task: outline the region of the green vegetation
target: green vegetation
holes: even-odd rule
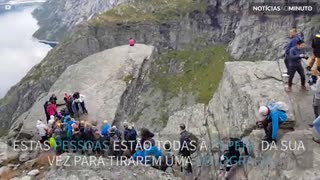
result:
[[[217,88],[223,73],[224,69],[224,62],[232,60],[231,56],[226,52],[226,47],[223,45],[210,45],[212,46],[207,46],[199,50],[190,49],[181,51],[177,51],[171,52],[167,54],[162,55],[159,59],[155,61],[156,71],[153,71],[151,75],[152,80],[155,86],[159,88],[165,92],[169,93],[173,96],[177,96],[180,92],[190,92],[196,96],[198,102],[207,104],[212,98],[214,92]]]
[[[90,22],[96,25],[113,23],[117,24],[118,23],[136,23],[149,21],[150,22],[164,22],[170,20],[175,20],[175,19],[185,15],[190,12],[198,11],[201,12],[206,12],[206,3],[202,2],[197,2],[193,0],[138,0],[128,3],[124,3],[102,14]]]
[[[124,77],[123,80],[124,82],[125,80],[126,84],[129,84],[130,81],[134,80],[134,79],[133,75],[128,75]]]

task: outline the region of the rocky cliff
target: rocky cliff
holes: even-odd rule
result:
[[[41,94],[48,91],[59,76],[68,66],[78,62],[84,58],[99,51],[127,43],[128,37],[135,37],[138,42],[152,44],[157,48],[159,53],[174,49],[171,55],[175,54],[175,50],[192,49],[196,51],[209,44],[222,43],[229,44],[229,49],[234,58],[255,60],[260,59],[275,60],[282,54],[282,50],[285,43],[286,32],[293,24],[304,24],[307,40],[317,30],[320,23],[318,16],[310,17],[295,17],[287,16],[283,18],[266,17],[263,22],[259,16],[249,16],[246,9],[248,5],[247,1],[229,1],[203,0],[199,1],[181,0],[176,0],[164,3],[154,0],[147,3],[135,3],[119,6],[101,15],[88,23],[78,25],[68,38],[58,47],[51,51],[45,59],[31,70],[17,85],[13,87],[0,102],[0,120],[2,129],[6,129],[23,113],[29,109]],[[181,109],[181,97],[171,102],[162,101],[158,106],[173,107],[172,111],[166,108],[158,116],[166,117],[173,112],[177,109]],[[154,69],[169,65],[174,77],[181,68],[175,57],[165,63],[155,64]],[[143,104],[139,109],[129,113],[138,118],[144,107]],[[188,106],[194,104],[196,97],[189,96]],[[62,1],[48,1],[47,4],[58,3]],[[130,111],[123,110],[125,115]],[[159,95],[163,92],[157,92],[155,96]],[[191,89],[187,94],[193,93]],[[83,2],[79,1],[72,4]],[[130,103],[123,101],[125,104]],[[60,8],[55,10],[60,11]]]
[[[52,94],[56,94],[59,98],[57,103],[64,103],[62,97],[65,92],[71,93],[75,91],[78,91],[85,95],[87,108],[90,113],[84,120],[91,121],[97,121],[99,125],[104,120],[108,120],[111,122],[115,115],[121,97],[130,81],[138,76],[140,69],[144,67],[144,64],[148,62],[153,52],[153,47],[139,44],[134,47],[123,46],[103,51],[99,53],[89,56],[77,64],[69,66],[60,76],[50,89],[48,93],[42,93],[33,105],[31,109],[20,116],[13,126],[13,132],[8,136],[14,136],[19,139],[24,138],[30,138],[37,133],[35,128],[37,119],[44,118],[43,104]]]
[[[98,0],[100,1],[84,0],[79,1],[77,0],[48,0],[40,7],[36,9],[33,13],[38,22],[40,29],[35,32],[34,36],[39,39],[55,41],[59,41],[63,40],[70,31],[77,25],[81,23],[91,19],[101,13],[106,11],[119,3],[124,2],[123,0]]]
[[[231,59],[224,47],[216,44],[229,45],[229,49],[234,58],[254,60],[275,60],[280,55],[285,43],[285,32],[293,25],[304,22],[307,41],[318,28],[319,16],[309,17],[305,16],[278,18],[269,17],[262,19],[258,16],[249,16],[247,9],[248,1],[218,0],[199,1],[183,0],[174,0],[165,2],[157,0],[143,2],[139,1],[118,6],[87,23],[78,25],[72,33],[39,64],[32,69],[21,82],[14,86],[0,102],[0,120],[3,130],[8,129],[24,113],[30,109],[36,101],[49,91],[60,76],[69,66],[78,62],[88,56],[103,50],[127,43],[128,37],[134,37],[139,43],[152,44],[156,47],[159,54],[142,69],[141,74],[132,82],[123,95],[116,113],[115,122],[119,124],[124,120],[129,120],[133,122],[152,126],[159,131],[166,126],[168,118],[178,111],[192,106],[198,103],[209,104],[223,71],[223,62]],[[239,115],[247,122],[252,122],[251,113],[242,114],[237,110],[238,114],[231,118],[235,118]],[[252,112],[257,103],[247,102],[251,108]],[[251,79],[257,78],[255,74],[249,76]],[[226,109],[234,104],[226,103]],[[225,115],[217,115],[218,118],[223,119]],[[265,74],[258,74],[257,76],[264,78]],[[214,97],[220,99],[219,94]],[[52,0],[47,3],[54,3]]]

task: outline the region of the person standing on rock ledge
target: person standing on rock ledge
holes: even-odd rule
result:
[[[306,83],[306,79],[304,69],[301,63],[301,59],[308,59],[308,57],[304,54],[306,53],[304,48],[305,46],[305,44],[303,40],[299,40],[296,46],[296,47],[291,48],[289,54],[290,61],[289,72],[289,79],[287,91],[290,92],[292,91],[292,83],[295,73],[298,72],[300,76],[301,80],[301,89],[303,90],[307,90]]]
[[[290,40],[287,45],[286,47],[285,54],[285,65],[287,70],[287,74],[289,75],[290,63],[290,59],[289,55],[290,51],[291,48],[296,47],[297,44],[299,40],[303,40],[303,38],[302,37],[298,35],[297,30],[296,28],[292,28],[289,32]]]

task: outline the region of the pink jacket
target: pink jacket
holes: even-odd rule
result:
[[[129,45],[132,46],[136,45],[135,44],[135,40],[134,39],[130,39],[129,41]]]
[[[57,108],[56,104],[50,104],[47,108],[47,112],[50,117],[52,115],[55,116],[57,112]]]

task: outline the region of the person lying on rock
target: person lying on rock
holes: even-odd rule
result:
[[[279,127],[280,124],[287,121],[287,116],[286,112],[288,111],[288,107],[285,103],[281,102],[276,102],[278,103],[272,103],[268,105],[259,107],[259,111],[260,121],[259,121],[262,125],[265,131],[266,135],[263,140],[265,140],[269,142],[277,142],[278,131]]]
[[[308,59],[308,58],[305,53],[306,53],[305,48],[305,44],[303,40],[299,40],[296,46],[291,48],[289,54],[290,61],[289,66],[289,79],[287,91],[289,92],[293,91],[292,90],[293,79],[296,72],[300,75],[301,83],[301,89],[303,90],[307,90],[306,83],[306,79],[304,69],[301,63],[301,60],[304,59]]]

